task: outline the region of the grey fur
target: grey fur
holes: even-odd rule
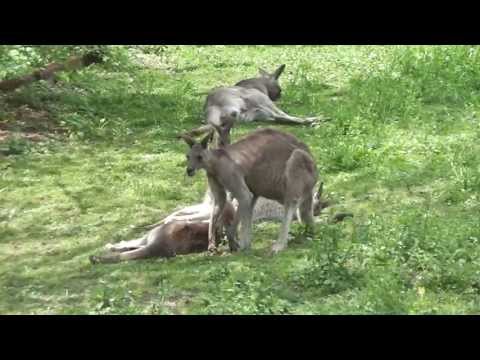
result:
[[[260,77],[240,81],[235,86],[229,87],[220,87],[212,90],[208,96],[204,107],[206,118],[206,123],[211,125],[220,126],[228,119],[232,119],[243,122],[260,121],[291,124],[310,124],[317,120],[317,117],[302,118],[288,115],[277,107],[274,103],[281,95],[281,88],[277,80],[286,66],[282,64],[274,73],[270,74],[263,71]]]
[[[237,142],[219,149],[207,150],[206,140],[211,138],[210,134],[199,143],[191,138],[183,137],[189,146],[187,174],[192,177],[198,169],[206,169],[209,187],[215,199],[214,205],[209,224],[209,249],[214,249],[216,241],[215,237],[218,219],[227,199],[227,190],[238,203],[238,209],[233,226],[234,230],[241,226],[235,233],[235,240],[229,245],[232,250],[250,248],[251,238],[252,216],[256,201],[260,196],[282,203],[285,210],[279,238],[272,248],[272,252],[277,252],[287,247],[289,227],[296,210],[300,209],[300,219],[308,225],[313,225],[313,192],[318,175],[315,163],[307,146],[292,135],[272,129],[262,129],[256,131]]]

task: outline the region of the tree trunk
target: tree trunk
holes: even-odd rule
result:
[[[102,53],[96,52],[90,52],[80,56],[73,56],[63,63],[54,63],[48,64],[45,68],[37,70],[30,74],[17,78],[0,81],[0,91],[7,92],[13,91],[20,87],[27,85],[40,80],[52,80],[57,72],[77,70],[81,68],[86,67],[92,64],[103,62]]]

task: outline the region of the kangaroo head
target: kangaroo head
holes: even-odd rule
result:
[[[189,177],[194,176],[196,171],[199,169],[205,168],[205,157],[209,142],[211,142],[214,133],[212,131],[199,142],[187,135],[183,135],[179,136],[190,146],[190,149],[186,156],[187,158],[187,167],[186,172]]]
[[[280,76],[285,70],[285,64],[283,64],[272,73],[269,73],[262,69],[259,69],[260,75],[259,81],[264,85],[267,90],[267,94],[272,101],[275,101],[281,98],[281,88],[278,81]]]
[[[258,90],[266,94],[273,101],[278,100],[281,96],[282,91],[278,80],[280,76],[283,72],[285,68],[285,65],[282,65],[272,73],[270,73],[262,69],[259,69],[259,77],[243,80],[237,83],[236,86],[240,86],[246,88],[253,88]]]

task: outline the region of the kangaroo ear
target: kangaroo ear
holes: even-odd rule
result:
[[[191,137],[185,134],[182,134],[177,136],[177,138],[183,139],[190,147],[194,147],[192,146],[196,143],[194,139]]]
[[[286,66],[284,63],[283,65],[282,65],[276,70],[275,71],[272,75],[272,76],[275,80],[279,80],[278,79],[284,71]]]
[[[208,135],[202,139],[200,143],[202,147],[202,148],[206,149],[208,145],[212,140],[213,139],[214,131],[210,131]]]
[[[323,191],[323,187],[324,183],[322,182],[321,181],[318,189],[318,190],[316,194],[316,198],[319,199],[321,198]]]

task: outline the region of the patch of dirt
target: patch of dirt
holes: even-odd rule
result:
[[[6,141],[12,138],[19,138],[33,142],[37,142],[45,140],[59,134],[64,133],[64,131],[56,122],[48,111],[44,110],[33,109],[28,105],[22,105],[5,113],[0,119],[0,142]]]
[[[7,131],[1,130],[0,128],[0,142],[7,140],[8,136],[9,136],[9,132]]]

